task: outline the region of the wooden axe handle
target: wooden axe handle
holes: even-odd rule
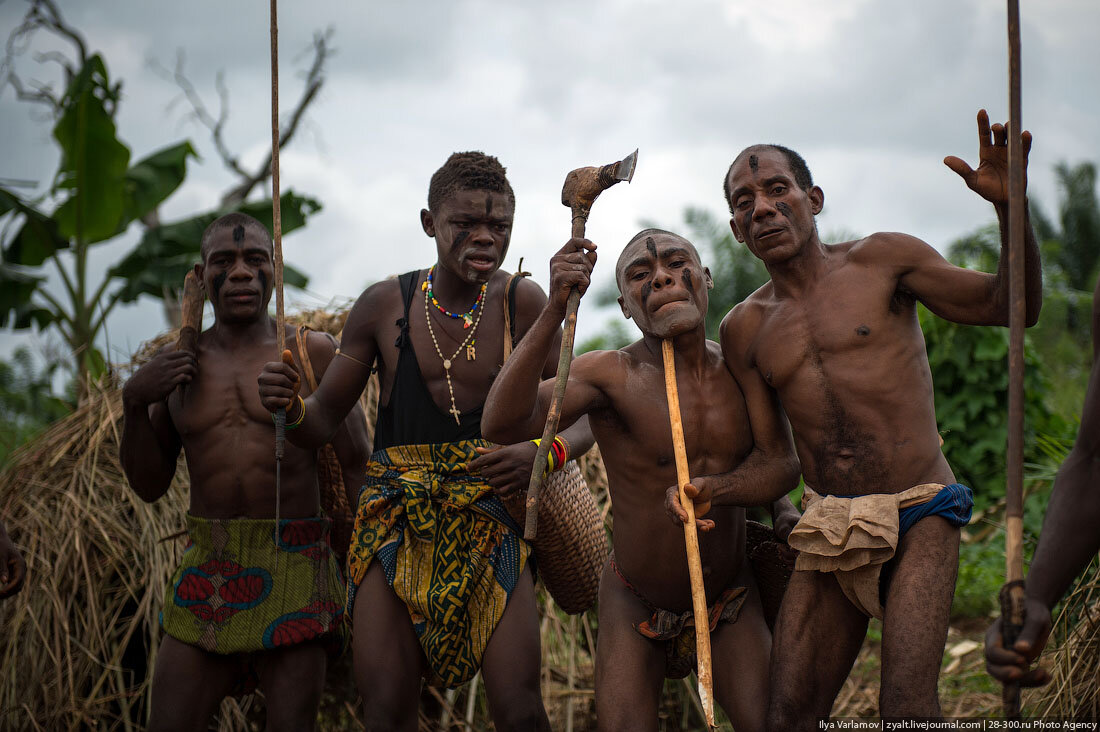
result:
[[[709,615],[703,578],[695,515],[693,502],[685,495],[684,487],[690,480],[678,395],[672,341],[666,338],[662,342],[665,386],[672,434],[680,502],[688,517],[684,524],[684,531],[695,624],[697,655],[697,671],[700,701],[708,724],[713,729],[716,725],[714,718],[712,668],[709,632]]]
[[[181,313],[181,326],[176,346],[176,350],[185,350],[193,354],[197,354],[197,343],[198,335],[202,329],[202,318],[205,298],[199,282],[193,269],[186,276],[184,284]]]
[[[568,297],[561,345],[554,389],[543,433],[533,463],[526,501],[526,515],[524,527],[524,540],[533,541],[537,538],[538,509],[547,458],[551,444],[557,432],[572,359],[580,297],[580,292],[575,287]],[[573,238],[583,238],[589,208],[573,209],[572,234]]]

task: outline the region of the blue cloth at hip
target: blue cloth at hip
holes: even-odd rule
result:
[[[957,527],[965,526],[971,519],[973,503],[972,490],[964,484],[955,483],[946,486],[928,502],[900,509],[899,514],[899,538],[905,534],[917,521],[928,516],[936,515],[941,516]]]

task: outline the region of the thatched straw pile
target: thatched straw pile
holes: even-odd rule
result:
[[[1050,684],[1034,694],[1028,706],[1039,716],[1095,720],[1100,719],[1100,569],[1095,560],[1072,589],[1054,623],[1051,639],[1051,647],[1043,657],[1043,665],[1049,669],[1053,677]]]

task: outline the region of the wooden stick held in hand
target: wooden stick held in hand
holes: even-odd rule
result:
[[[708,725],[713,729],[716,725],[714,715],[712,668],[709,629],[709,616],[703,579],[694,506],[693,502],[685,494],[684,487],[690,480],[677,388],[673,347],[670,339],[663,339],[662,344],[665,384],[673,442],[680,502],[688,517],[684,524],[684,530],[696,632],[697,654],[697,673],[699,681],[699,695]]]

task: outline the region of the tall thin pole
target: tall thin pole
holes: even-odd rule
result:
[[[283,288],[283,263],[281,233],[280,176],[279,160],[278,37],[277,0],[270,0],[270,32],[272,156],[271,160],[272,182],[274,260],[274,288],[276,299],[276,330],[279,359],[285,348],[285,322]],[[286,409],[279,409],[275,415],[276,446],[275,519],[276,540],[278,542],[281,492],[281,465],[285,447]]]
[[[1013,645],[1024,622],[1023,551],[1023,504],[1024,340],[1025,314],[1024,237],[1025,215],[1023,153],[1022,149],[1021,58],[1019,0],[1007,0],[1007,17],[1009,64],[1009,113],[1008,136],[1010,324],[1008,418],[1006,469],[1006,581],[1001,597],[1005,647]],[[1020,717],[1020,690],[1018,684],[1006,684],[1003,691],[1004,716],[1015,719]]]

